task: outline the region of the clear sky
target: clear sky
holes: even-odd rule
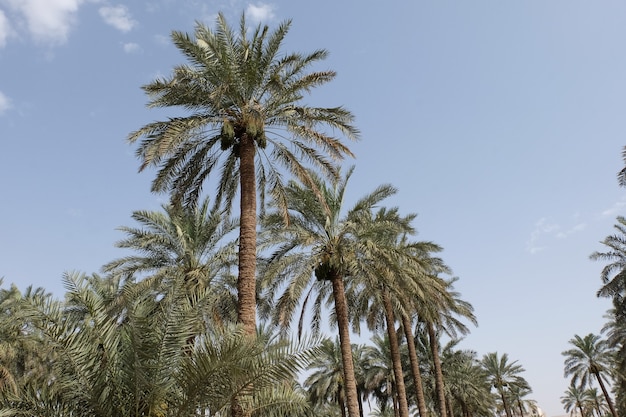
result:
[[[97,272],[103,264],[124,254],[113,246],[122,236],[115,228],[131,224],[132,210],[157,209],[167,198],[148,192],[154,170],[137,174],[138,162],[126,138],[132,130],[173,113],[146,109],[142,86],[184,60],[168,39],[171,30],[192,31],[196,19],[212,25],[219,10],[235,25],[242,11],[271,25],[290,18],[294,21],[284,50],[306,52],[325,47],[331,55],[318,69],[338,70],[338,78],[313,94],[307,102],[325,106],[344,105],[355,113],[363,139],[352,146],[356,156],[348,203],[382,183],[393,183],[400,192],[388,202],[406,212],[417,212],[418,239],[435,241],[445,248],[442,256],[460,279],[456,287],[474,307],[480,325],[461,344],[482,354],[498,351],[521,363],[534,392],[531,396],[551,416],[564,414],[559,399],[569,383],[563,376],[563,352],[574,334],[599,333],[609,301],[595,298],[602,264],[587,259],[611,231],[617,215],[626,213],[626,190],[618,188],[614,175],[622,168],[621,149],[626,143],[626,3],[622,1],[535,0],[519,1],[276,1],[265,3],[186,0],[0,0],[0,276],[23,289],[31,283],[61,295],[63,271]]]

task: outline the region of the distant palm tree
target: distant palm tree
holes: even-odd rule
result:
[[[477,415],[494,415],[495,407],[494,396],[490,393],[491,388],[488,376],[482,367],[475,351],[467,350],[460,350],[456,348],[460,340],[450,340],[442,350],[442,359],[446,396],[448,400],[448,408],[449,414],[464,417],[469,417]]]
[[[134,253],[110,262],[102,268],[106,273],[123,278],[143,279],[134,291],[145,292],[151,291],[157,296],[164,296],[173,288],[172,281],[183,279],[185,291],[191,296],[197,291],[203,291],[209,288],[214,295],[209,311],[210,317],[203,317],[219,327],[236,320],[236,297],[234,293],[235,280],[230,271],[236,264],[236,243],[231,237],[238,224],[225,216],[222,211],[210,208],[209,200],[205,199],[197,206],[175,206],[171,204],[162,206],[162,211],[136,211],[131,215],[140,227],[121,227],[120,230],[126,234],[126,238],[117,243],[117,247],[134,250]]]
[[[496,390],[500,396],[505,413],[507,417],[512,417],[511,406],[507,393],[511,387],[517,385],[528,386],[527,382],[520,374],[525,371],[523,367],[516,362],[518,361],[509,362],[508,354],[504,353],[500,357],[496,351],[485,355],[482,360],[482,364],[492,385]]]
[[[327,338],[322,340],[319,352],[309,365],[308,368],[311,372],[304,382],[304,388],[308,391],[311,402],[315,406],[332,403],[336,405],[338,410],[340,410],[342,417],[346,417],[345,397],[345,388],[340,344],[338,337],[334,342]]]
[[[581,417],[587,417],[584,407],[586,399],[585,391],[580,385],[570,384],[564,395],[561,398],[561,403],[563,404],[565,411],[573,415],[577,408],[579,412]]]
[[[318,50],[306,55],[282,52],[281,48],[291,24],[288,20],[271,33],[267,26],[248,27],[242,14],[239,31],[233,30],[220,12],[215,31],[198,22],[193,36],[174,31],[171,39],[190,63],[176,66],[170,78],[160,78],[142,87],[150,98],[149,107],[181,107],[191,114],[148,124],[131,134],[129,139],[132,143],[142,138],[136,154],[142,160],[140,171],[151,165],[159,168],[151,187],[153,192],[171,192],[174,203],[197,201],[207,177],[218,175],[216,204],[224,203],[230,208],[238,190],[240,197],[240,216],[238,294],[238,319],[251,336],[256,330],[256,245],[257,193],[261,193],[261,206],[267,190],[286,216],[283,175],[288,172],[311,186],[312,180],[303,165],[304,160],[326,175],[337,178],[334,161],[353,154],[340,140],[328,134],[326,128],[337,130],[350,138],[356,138],[359,132],[352,126],[353,114],[340,107],[310,107],[300,103],[303,96],[311,90],[332,80],[336,74],[331,71],[307,72],[311,65],[325,58],[326,50]]]
[[[574,347],[563,352],[562,355],[565,356],[564,369],[565,377],[572,376],[572,384],[580,383],[583,386],[590,382],[591,377],[595,378],[599,385],[614,417],[618,416],[605,384],[608,378],[610,372],[612,361],[612,352],[609,347],[607,341],[600,338],[600,336],[591,333],[583,337],[576,335],[568,342]]]
[[[614,226],[618,233],[606,237],[601,243],[607,247],[607,251],[603,252],[596,251],[590,255],[590,259],[609,262],[601,271],[601,277],[603,285],[597,293],[598,297],[607,297],[612,298],[616,314],[621,317],[626,317],[626,218],[619,216],[617,218],[618,223]]]

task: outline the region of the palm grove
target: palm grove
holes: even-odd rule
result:
[[[351,204],[343,200],[354,168],[340,165],[344,158],[353,156],[345,140],[359,139],[351,112],[342,107],[311,107],[302,103],[305,94],[335,78],[332,71],[311,72],[310,68],[328,55],[324,49],[307,54],[283,52],[281,47],[290,25],[248,27],[243,15],[238,28],[230,26],[220,13],[214,29],[198,23],[193,34],[172,32],[172,40],[187,60],[169,75],[144,86],[151,107],[182,108],[186,114],[149,124],[130,134],[143,169],[156,168],[152,191],[170,196],[161,211],[134,211],[134,226],[120,228],[125,237],[117,244],[130,255],[105,263],[100,274],[65,273],[65,298],[58,300],[41,288],[19,291],[14,285],[0,290],[0,416],[337,416],[360,417],[370,410],[373,415],[462,417],[532,415],[538,413],[521,365],[504,354],[490,353],[483,356],[457,345],[475,321],[472,306],[455,291],[451,270],[438,255],[443,249],[433,242],[415,240],[414,216],[384,204],[398,191],[390,184],[379,185]],[[581,370],[573,363],[568,369],[580,377],[575,382],[604,381],[598,364]],[[369,344],[352,344],[350,334],[360,333],[363,325],[373,334]],[[612,339],[619,340],[624,330],[611,326]],[[619,298],[624,285],[604,291]],[[209,197],[203,188],[210,181],[217,186]]]

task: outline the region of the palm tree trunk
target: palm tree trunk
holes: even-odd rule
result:
[[[416,351],[414,337],[412,331],[412,325],[407,315],[402,313],[402,322],[407,342],[411,369],[413,376],[416,393],[417,402],[419,414],[420,417],[428,417],[427,413],[421,373],[419,366],[419,360]]]
[[[391,356],[395,381],[396,393],[398,399],[399,413],[399,417],[409,417],[408,406],[401,359],[397,335],[395,329],[395,320],[392,306],[388,290],[385,288],[381,288],[383,304],[385,311],[385,317],[390,346]]]
[[[349,417],[359,417],[359,411],[356,386],[356,381],[354,369],[349,331],[349,325],[347,303],[345,293],[343,277],[334,270],[330,279],[332,284],[336,318],[338,327],[343,366],[346,403]]]
[[[512,415],[508,405],[506,401],[506,396],[505,398],[504,390],[501,385],[500,387],[499,385],[498,390],[501,396],[501,400],[502,400],[504,410],[507,417],[512,417]]]
[[[433,324],[431,322],[427,322],[427,328],[433,360],[433,364],[435,369],[435,382],[438,400],[440,416],[442,417],[446,417],[446,409],[444,387],[443,376],[439,354],[439,342],[436,335]]]
[[[598,382],[600,386],[606,400],[608,404],[610,410],[614,417],[618,417],[618,415],[611,399],[603,382],[599,373],[600,372],[597,372],[593,375],[595,375]]]
[[[523,406],[521,400],[518,400],[518,405],[520,413],[520,416],[523,417],[524,417],[523,408]]]
[[[240,140],[240,185],[241,189],[240,202],[240,226],[239,249],[238,255],[239,259],[239,274],[237,283],[238,299],[238,322],[242,324],[246,333],[253,336],[256,332],[256,242],[257,238],[256,225],[257,220],[256,197],[255,159],[255,142],[245,133]]]
[[[585,417],[584,410],[583,412],[582,404],[578,403],[578,407],[580,412],[580,416],[582,417]]]
[[[447,400],[447,411],[448,417],[454,417],[454,411],[452,406],[452,402],[451,398],[448,397]]]

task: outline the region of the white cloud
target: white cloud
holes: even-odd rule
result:
[[[538,242],[539,242],[542,236],[550,234],[558,233],[560,226],[557,224],[548,222],[547,218],[540,218],[535,225],[535,229],[531,233],[530,239],[527,243],[527,250],[532,254],[542,251],[547,248],[544,246],[539,246]]]
[[[123,46],[124,51],[127,53],[132,53],[137,52],[140,50],[140,46],[136,43],[130,42],[129,43],[125,43]]]
[[[3,93],[0,90],[0,115],[1,115],[5,112],[12,107],[10,99]]]
[[[619,214],[623,215],[626,211],[626,203],[625,199],[622,199],[614,204],[613,206],[605,210],[600,214],[603,216],[609,216],[614,217]]]
[[[78,9],[85,0],[4,0],[13,10],[17,12],[18,16],[24,20],[28,31],[37,42],[56,44],[64,43],[67,39],[69,33],[76,20],[76,16]]]
[[[263,21],[272,20],[275,16],[273,8],[270,4],[260,3],[255,4],[249,4],[246,9],[245,13],[248,18],[255,22],[259,22]]]
[[[575,233],[580,232],[586,229],[587,225],[586,223],[579,223],[567,230],[563,231],[560,232],[556,234],[556,237],[560,239],[566,238],[571,235]]]
[[[117,6],[104,6],[99,9],[99,13],[100,15],[106,23],[123,32],[128,32],[138,23],[134,20],[133,20],[127,7],[122,5]]]
[[[8,38],[11,33],[11,28],[8,19],[5,14],[1,9],[0,11],[0,48],[4,47],[6,44]]]

